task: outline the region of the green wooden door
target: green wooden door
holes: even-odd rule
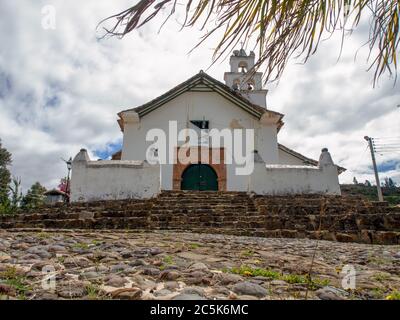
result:
[[[182,177],[181,190],[197,190],[201,191],[212,190],[218,190],[218,178],[213,168],[208,165],[202,164],[195,164],[191,165],[183,172]]]

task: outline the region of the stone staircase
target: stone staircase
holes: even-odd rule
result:
[[[400,208],[393,208],[384,203],[371,202],[357,196],[332,196],[310,195],[284,196],[263,196],[238,192],[163,191],[157,198],[145,200],[132,200],[100,201],[89,203],[76,203],[69,205],[48,206],[11,217],[0,217],[0,228],[69,229],[119,229],[152,230],[171,230],[265,237],[318,238],[326,240],[394,244],[400,243]]]
[[[252,216],[257,216],[258,212],[252,199],[246,193],[242,192],[189,192],[165,191],[156,199],[149,218],[150,228],[155,229],[173,229],[188,230],[198,232],[204,232],[205,229],[214,230],[224,228],[227,230],[234,228],[235,230],[239,228],[239,224],[244,223]]]

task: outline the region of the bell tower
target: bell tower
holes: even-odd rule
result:
[[[244,49],[239,50],[235,50],[230,58],[230,72],[225,72],[224,76],[225,84],[242,95],[253,103],[266,108],[266,97],[268,90],[262,88],[262,72],[252,72],[255,62],[255,55],[252,50],[248,56]]]

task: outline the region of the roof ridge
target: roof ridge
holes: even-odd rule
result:
[[[148,113],[158,108],[158,106],[149,111],[148,108],[155,104],[159,103],[160,106],[169,101],[163,102],[161,101],[169,96],[174,94],[179,95],[181,94],[180,90],[186,91],[185,87],[195,80],[207,80],[219,86],[228,93],[235,99],[247,105],[260,117],[266,112],[269,112],[278,115],[282,119],[284,115],[281,113],[265,108],[253,103],[249,100],[222,82],[209,75],[201,69],[198,74],[196,74],[169,90],[157,97],[144,104],[135,107],[120,111],[118,114],[121,118],[123,112],[135,111],[140,115],[138,116],[143,116]],[[194,87],[197,84],[193,83]]]
[[[311,165],[318,166],[318,161],[311,158],[309,158],[298,152],[279,143],[278,144],[278,148],[279,148],[282,150],[287,152],[300,159],[311,164]],[[340,174],[347,170],[347,169],[338,165],[336,165],[338,169],[339,174]]]

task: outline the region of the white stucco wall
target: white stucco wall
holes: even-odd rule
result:
[[[145,162],[139,161],[88,161],[89,158],[81,153],[87,151],[81,151],[73,161],[71,183],[71,202],[83,202],[99,200],[111,200],[137,198],[151,198],[160,192],[160,169],[159,165],[150,165]]]
[[[163,184],[172,188],[172,166],[151,165],[144,161],[125,160],[105,161],[90,161],[86,150],[82,149],[73,160],[72,166],[71,189],[71,202],[84,202],[98,200],[107,200],[137,198],[150,198],[158,194],[163,188]],[[328,151],[324,148],[319,160],[319,166],[272,165],[263,163],[260,157],[255,156],[254,170],[250,175],[244,176],[235,175],[235,165],[227,165],[227,190],[251,192],[258,194],[274,195],[293,194],[321,194],[340,195],[340,189],[337,170]],[[163,181],[163,170],[170,170],[165,175],[171,175],[167,182]]]
[[[277,130],[276,125],[270,124],[261,124],[259,120],[217,93],[211,92],[186,92],[162,106],[155,111],[143,116],[138,123],[125,123],[124,127],[124,131],[122,155],[122,160],[144,160],[146,157],[146,151],[152,142],[146,142],[146,135],[149,130],[155,128],[161,129],[168,134],[168,120],[176,120],[178,123],[178,132],[183,129],[187,128],[188,121],[193,120],[202,120],[204,119],[209,121],[209,129],[215,128],[220,130],[229,128],[231,130],[239,128],[255,130],[255,136],[254,147],[266,163],[275,164],[279,163],[277,139]],[[243,177],[239,177],[234,176],[234,166],[231,166],[227,171],[228,190],[242,190],[243,186]],[[165,190],[172,190],[172,165],[162,165],[161,176],[161,188]],[[212,147],[217,147],[217,145],[212,145]]]
[[[256,163],[253,174],[250,176],[249,189],[258,194],[274,195],[293,194],[319,194],[340,195],[340,188],[338,180],[337,168],[333,165],[324,165],[319,167],[305,166],[279,165],[267,165],[260,163]]]

